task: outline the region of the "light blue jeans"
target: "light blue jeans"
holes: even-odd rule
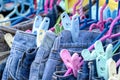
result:
[[[36,47],[36,40],[35,42],[36,38],[34,35],[27,33],[19,31],[17,31],[15,36],[14,37],[13,43],[11,48],[10,55],[7,60],[5,68],[3,73],[2,80],[18,80],[16,76],[17,73],[18,63],[22,57],[23,53],[28,49],[32,47]]]

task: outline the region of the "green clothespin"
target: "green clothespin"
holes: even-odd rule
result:
[[[105,80],[108,80],[108,67],[107,67],[107,60],[110,59],[113,56],[112,49],[113,49],[113,47],[112,44],[110,44],[107,46],[106,51],[103,51],[103,46],[101,46],[102,45],[102,42],[101,41],[97,41],[95,45],[97,45],[97,48],[95,49],[96,50],[96,52],[98,54],[96,59],[97,73],[98,73],[98,77],[104,77]],[[98,46],[97,43],[99,43]],[[97,51],[96,49],[98,49]],[[99,51],[100,49],[101,51]],[[98,49],[99,48],[99,49]],[[102,52],[102,53],[101,52]],[[104,53],[103,53],[104,52]]]

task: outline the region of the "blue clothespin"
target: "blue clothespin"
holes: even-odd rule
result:
[[[41,42],[43,39],[46,32],[46,30],[48,30],[50,22],[50,19],[47,17],[45,17],[39,26],[37,33],[37,37],[36,41],[37,47],[39,47],[41,43]]]
[[[38,15],[37,17],[36,15],[33,25],[32,33],[36,35],[37,35],[37,30],[38,30],[40,25],[42,21],[42,17]]]
[[[78,41],[79,33],[79,16],[77,15],[73,15],[71,23],[71,27],[70,25],[71,29],[71,31],[70,29],[72,37],[73,41],[73,42],[77,42]]]
[[[61,21],[64,28],[64,30],[71,30],[71,26],[70,28],[71,25],[71,21],[70,18],[66,12],[63,12],[61,15]]]

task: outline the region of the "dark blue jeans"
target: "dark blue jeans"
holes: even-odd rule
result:
[[[42,80],[51,80],[52,76],[55,71],[57,67],[59,67],[63,66],[63,63],[61,59],[59,54],[62,49],[67,49],[71,51],[76,51],[80,52],[82,50],[89,47],[92,42],[92,39],[93,41],[96,37],[97,36],[100,34],[98,33],[84,31],[80,31],[78,42],[74,43],[73,43],[72,39],[71,34],[69,31],[65,30],[63,31],[62,31],[60,35],[56,38],[53,46],[49,57],[45,67],[45,70],[43,75]]]
[[[101,77],[98,77],[96,67],[96,60],[92,60],[90,61],[84,61],[83,65],[81,70],[78,71],[77,80],[105,80]]]
[[[22,57],[23,53],[28,49],[32,47],[36,47],[36,37],[33,35],[28,33],[17,31],[15,36],[14,37],[13,43],[11,48],[10,55],[7,60],[6,64],[2,78],[2,80],[18,80],[16,76],[17,73],[18,63]]]
[[[20,80],[29,80],[30,68],[31,64],[33,61],[35,57],[37,50],[37,48],[31,48],[29,49],[25,52],[20,60],[19,60],[17,69],[16,74],[17,79]]]

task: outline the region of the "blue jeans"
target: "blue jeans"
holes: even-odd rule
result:
[[[17,79],[20,80],[28,80],[29,79],[30,69],[31,64],[33,61],[35,57],[37,50],[37,48],[31,48],[29,49],[25,52],[20,60],[19,60],[17,69],[16,74]]]
[[[19,80],[16,78],[16,74],[18,73],[16,73],[18,65],[18,63],[22,57],[23,53],[28,49],[32,47],[36,47],[36,40],[35,42],[36,38],[34,35],[23,32],[17,31],[15,36],[14,37],[13,43],[11,48],[10,55],[7,60],[5,68],[3,73],[2,80],[10,80],[8,79],[13,80]]]
[[[49,54],[53,45],[54,41],[56,37],[56,36],[53,32],[47,31],[43,39],[43,41],[40,46],[36,54],[35,60],[33,62],[31,66],[30,75],[29,80],[38,80],[42,79],[43,74],[46,63],[46,62],[48,59]]]
[[[76,80],[76,79],[73,74],[71,74],[67,76],[62,76],[65,74],[66,70],[64,71],[58,71],[54,72],[53,77],[52,75],[52,80]]]
[[[92,42],[92,39],[93,41],[96,37],[97,35],[98,37],[99,33],[96,33],[84,31],[80,31],[78,42],[74,43],[73,43],[72,39],[71,34],[69,31],[65,30],[63,31],[62,31],[60,35],[56,38],[53,46],[51,50],[51,52],[45,67],[45,69],[42,80],[51,80],[52,76],[55,71],[57,67],[61,67],[63,64],[62,60],[61,59],[59,54],[62,49],[68,49],[70,51],[76,51],[80,52],[82,52],[80,51],[84,49],[89,47]]]
[[[83,65],[81,70],[78,71],[77,80],[105,80],[101,77],[98,77],[96,67],[96,60],[92,60],[90,61],[84,61]]]

